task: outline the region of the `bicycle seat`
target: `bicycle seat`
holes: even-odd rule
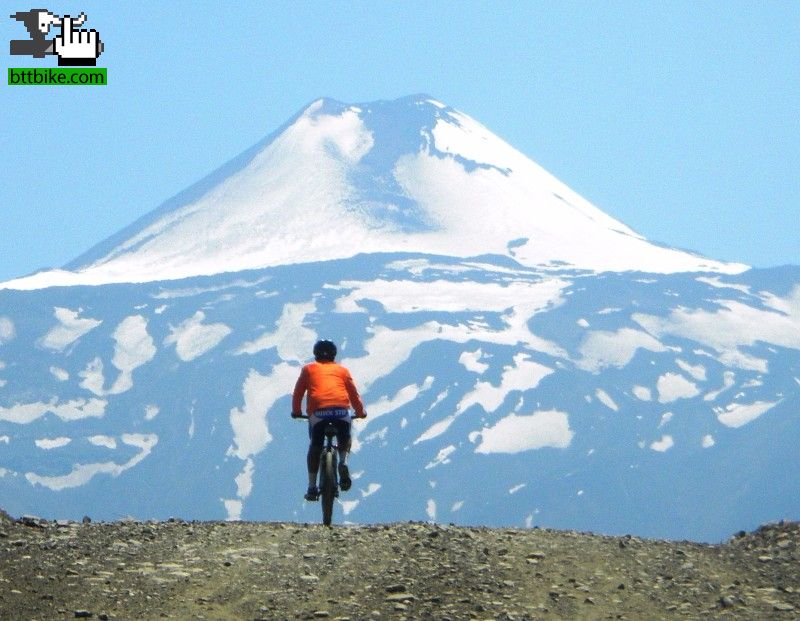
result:
[[[330,422],[329,421],[326,425],[324,432],[326,437],[334,437],[336,434],[336,427]]]

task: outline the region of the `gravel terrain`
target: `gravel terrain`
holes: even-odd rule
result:
[[[0,512],[0,619],[205,619],[209,620],[382,619],[488,620],[585,619],[800,619],[800,523],[769,524],[751,533],[739,533],[722,545],[658,541],[541,529],[487,529],[411,523],[326,528],[315,524],[168,521],[97,523],[52,522],[29,516],[14,520]]]

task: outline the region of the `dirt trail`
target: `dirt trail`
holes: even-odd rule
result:
[[[722,545],[653,541],[630,537],[608,537],[564,531],[446,527],[419,523],[327,528],[316,525],[273,523],[182,522],[55,523],[33,518],[17,521],[0,516],[0,619],[204,619],[208,620],[305,619],[434,619],[438,620],[613,619],[797,619],[800,611],[800,525],[792,522],[766,526],[751,534],[741,533]]]

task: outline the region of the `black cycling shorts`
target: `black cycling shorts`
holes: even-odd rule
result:
[[[325,429],[329,422],[336,428],[337,443],[340,448],[346,447],[351,439],[350,417],[346,418],[332,418],[319,420],[314,426],[309,425],[309,434],[311,446],[322,448],[325,441]]]

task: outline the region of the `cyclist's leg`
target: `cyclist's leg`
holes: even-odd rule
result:
[[[351,446],[351,430],[350,417],[341,419],[337,419],[335,423],[337,432],[337,440],[339,461],[338,468],[339,481],[342,491],[348,491],[351,485],[351,480],[349,474],[348,457]]]
[[[320,462],[321,453],[324,443],[324,426],[323,422],[310,420],[309,423],[309,435],[310,441],[307,456],[308,484],[309,490],[316,487],[318,473]]]
[[[337,443],[339,455],[339,464],[347,464],[347,456],[349,453],[351,446],[351,425],[349,417],[347,418],[336,419],[333,421],[336,428],[337,436]]]

